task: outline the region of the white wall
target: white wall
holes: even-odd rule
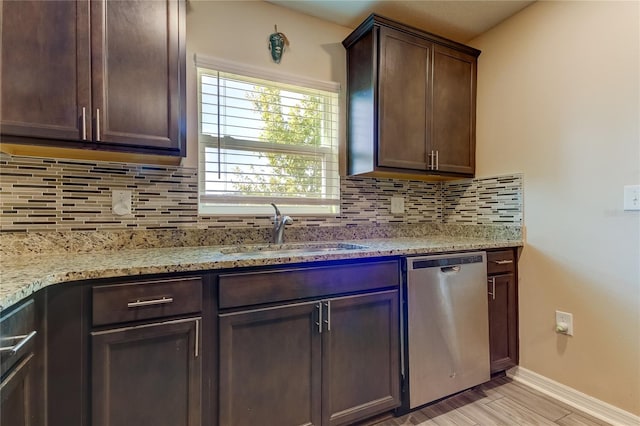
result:
[[[640,414],[640,213],[623,211],[623,185],[640,184],[640,55],[640,2],[538,2],[469,43],[482,50],[478,70],[477,141],[477,171],[479,176],[524,172],[526,243],[520,262],[520,341],[522,366],[635,414]],[[575,336],[567,337],[554,334],[554,312],[557,308],[574,314]]]
[[[187,157],[182,165],[194,167],[197,165],[197,95],[196,72],[193,58],[195,53],[214,57],[317,80],[339,82],[343,89],[341,97],[341,107],[344,111],[344,88],[346,88],[346,54],[341,42],[353,30],[261,1],[207,1],[189,0],[187,8]],[[286,49],[280,64],[276,64],[272,61],[268,45],[268,37],[274,30],[274,25],[287,36],[290,46]],[[344,146],[345,134],[344,114],[342,114],[340,143]]]

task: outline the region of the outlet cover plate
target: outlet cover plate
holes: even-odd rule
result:
[[[556,311],[556,326],[557,326],[562,323],[566,324],[567,326],[567,331],[564,333],[559,333],[562,334],[567,334],[565,335],[573,336],[573,317],[571,313],[569,313],[561,311]]]
[[[132,190],[112,190],[112,214],[119,216],[130,215],[132,208]]]
[[[394,214],[400,214],[404,213],[404,197],[396,196],[392,197],[391,198],[391,213]]]

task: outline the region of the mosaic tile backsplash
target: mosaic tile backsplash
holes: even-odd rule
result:
[[[265,228],[270,226],[271,216],[247,217],[199,216],[197,204],[198,194],[197,170],[193,168],[161,166],[24,157],[1,154],[0,159],[0,229],[3,233],[59,231],[199,229],[232,228]],[[378,225],[385,224],[442,224],[523,225],[523,178],[521,174],[514,175],[449,182],[428,182],[352,177],[343,178],[341,182],[341,213],[336,216],[309,217],[305,216],[296,217],[292,228]],[[111,211],[111,192],[115,189],[132,190],[132,216],[116,216]],[[405,213],[391,214],[391,198],[395,195],[402,195],[405,200]]]
[[[522,225],[523,219],[523,183],[521,174],[469,180],[444,182],[442,191],[443,217],[443,223],[450,223]]]

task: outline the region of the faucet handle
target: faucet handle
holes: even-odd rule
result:
[[[289,216],[284,216],[282,220],[283,224],[288,225],[292,224],[293,223],[293,219]]]

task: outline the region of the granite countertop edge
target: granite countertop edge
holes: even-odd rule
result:
[[[339,241],[343,243],[366,246],[360,249],[295,253],[279,253],[275,251],[224,254],[220,251],[230,246],[211,246],[152,248],[77,254],[3,257],[0,272],[0,311],[20,302],[45,287],[66,282],[165,273],[202,271],[257,266],[262,266],[377,257],[402,256],[523,246],[523,240],[494,239],[459,237],[430,237],[426,238],[400,238]]]

